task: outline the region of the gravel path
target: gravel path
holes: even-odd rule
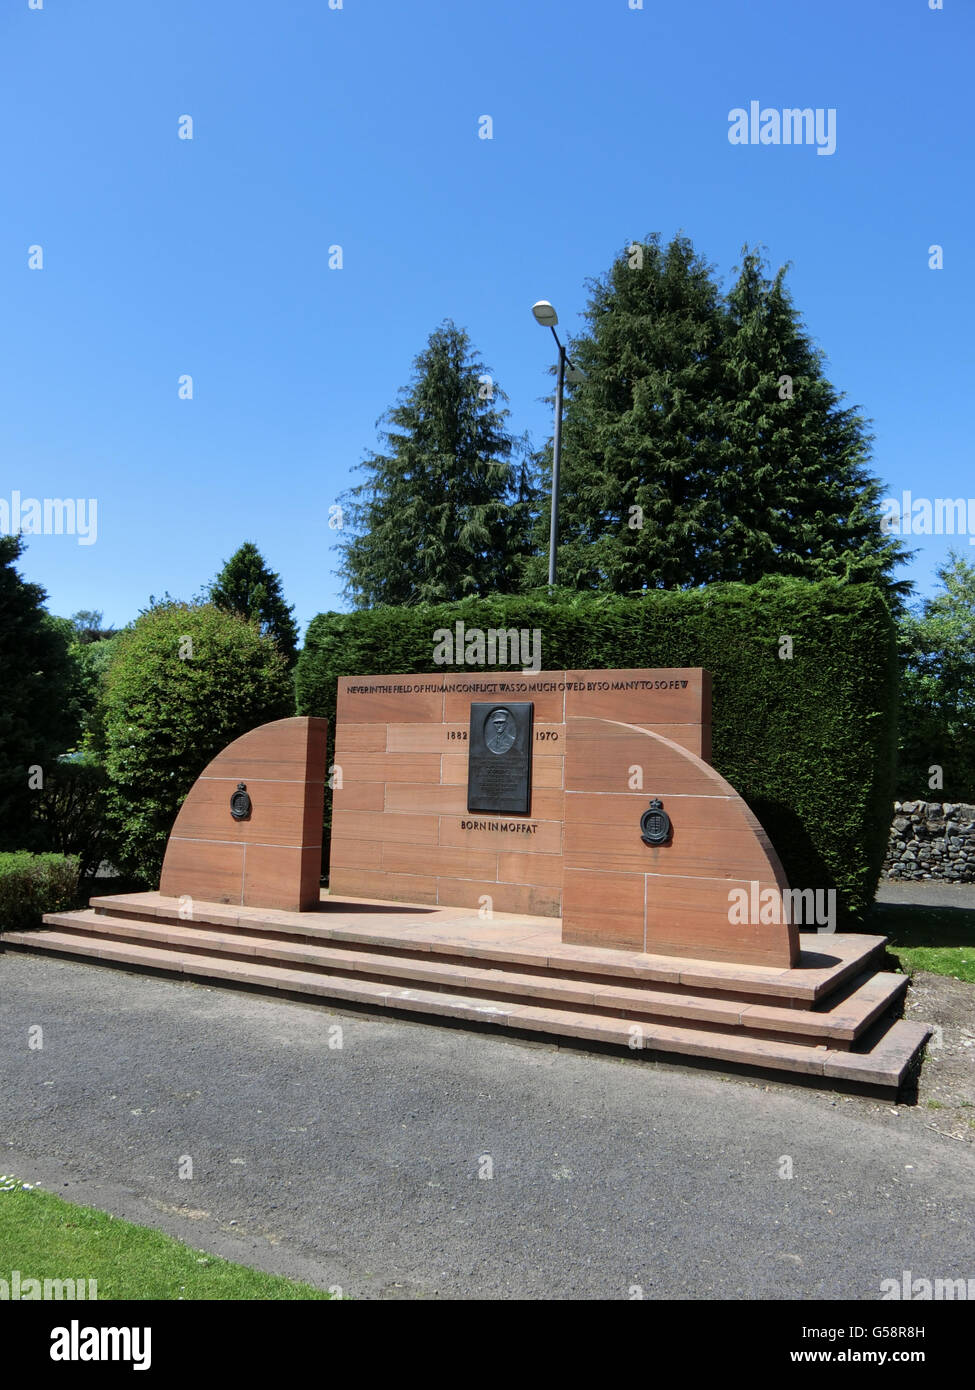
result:
[[[939,907],[955,907],[975,911],[975,884],[955,884],[936,881],[907,881],[881,880],[875,897],[877,901],[884,903]]]

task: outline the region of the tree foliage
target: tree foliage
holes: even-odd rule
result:
[[[361,466],[367,479],[343,495],[350,535],[341,545],[346,593],[356,607],[447,600],[513,587],[527,542],[531,508],[531,482],[527,470],[513,468],[514,441],[506,430],[507,398],[473,350],[467,334],[448,320],[431,335],[425,349],[415,360],[412,381],[380,423],[385,452],[371,454]]]
[[[30,834],[31,799],[36,793],[28,784],[39,777],[29,769],[40,768],[40,778],[77,737],[80,724],[80,710],[77,695],[77,669],[70,653],[70,625],[53,618],[44,608],[46,593],[40,586],[27,582],[13,566],[25,548],[20,536],[0,535],[0,848],[23,848]]]
[[[258,625],[262,633],[272,638],[292,664],[297,657],[298,630],[293,617],[293,607],[285,604],[279,575],[269,569],[256,545],[249,541],[243,543],[225,564],[208,590],[210,601],[223,611],[235,613]]]
[[[73,859],[77,866],[79,879],[84,882],[95,876],[103,860],[113,858],[105,801],[107,778],[104,766],[94,753],[77,751],[60,757],[46,774],[43,787],[32,804],[39,840],[47,850]]]
[[[287,660],[275,642],[246,619],[208,604],[189,604],[168,599],[145,612],[117,638],[117,650],[107,674],[104,707],[105,765],[109,780],[106,799],[113,836],[113,858],[120,869],[155,885],[171,826],[186,794],[207,763],[232,739],[262,723],[294,714],[293,688]]]
[[[900,618],[899,637],[902,662],[900,740],[898,791],[901,797],[975,802],[975,566],[953,550],[937,574],[942,590]]]
[[[908,586],[891,577],[905,552],[882,525],[879,484],[868,471],[870,437],[862,417],[847,407],[824,373],[824,358],[806,335],[785,285],[783,271],[769,279],[759,254],[746,248],[738,277],[726,297],[687,237],[677,236],[664,248],[655,234],[621,253],[601,280],[590,281],[586,332],[570,343],[571,356],[586,372],[589,380],[569,387],[565,413],[558,568],[562,584],[618,592],[699,585],[723,580],[753,582],[766,574],[881,582],[895,605]],[[543,507],[536,533],[537,557],[530,569],[531,582],[542,582],[549,510]]]

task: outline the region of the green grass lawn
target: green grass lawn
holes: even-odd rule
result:
[[[97,1279],[98,1300],[114,1299],[207,1300],[327,1300],[331,1295],[307,1285],[256,1270],[198,1251],[156,1230],[136,1225],[92,1208],[71,1204],[52,1194],[8,1177],[0,1177],[0,1279],[10,1281],[13,1270],[18,1270],[22,1279]]]
[[[868,929],[888,935],[890,952],[898,958],[904,971],[923,970],[975,983],[975,911],[949,907],[927,907],[898,904],[875,903]]]

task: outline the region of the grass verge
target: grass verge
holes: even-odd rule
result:
[[[898,958],[905,973],[922,970],[975,983],[975,911],[951,907],[918,906],[875,902],[869,928],[890,937],[888,951]]]
[[[23,1279],[96,1279],[98,1300],[324,1300],[331,1295],[311,1286],[242,1266],[183,1244],[161,1232],[125,1221],[93,1208],[72,1204],[57,1196],[10,1177],[0,1176],[0,1278],[9,1281],[15,1269]]]

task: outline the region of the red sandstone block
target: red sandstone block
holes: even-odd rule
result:
[[[497,876],[499,881],[534,885],[540,887],[561,891],[564,861],[562,856],[556,854],[534,853],[529,855],[505,852],[498,854]]]
[[[174,897],[187,896],[209,902],[238,904],[242,903],[244,854],[244,844],[214,844],[197,840],[182,840],[171,837],[168,845],[161,878],[160,892]]]
[[[442,905],[466,907],[494,912],[558,917],[560,909],[560,895],[547,888],[531,885],[507,884],[439,877],[437,881],[438,889],[438,903]]]
[[[433,753],[358,753],[345,755],[337,766],[341,767],[343,786],[357,782],[407,782],[440,784],[440,755]]]
[[[232,742],[204,770],[207,777],[230,778],[247,782],[260,780],[289,781],[324,780],[328,720],[315,718],[297,718],[274,721],[252,730]]]
[[[714,770],[704,764],[692,762],[667,742],[623,725],[604,720],[578,719],[570,722],[566,743],[565,782],[567,790],[625,794],[634,790],[634,768],[640,769],[643,785],[649,795],[693,794],[706,795],[727,794],[727,786]]]
[[[428,874],[417,874],[370,872],[349,869],[335,868],[330,872],[329,887],[330,892],[341,896],[436,904],[436,879]]]
[[[370,752],[385,752],[387,744],[387,730],[384,724],[367,724],[337,723],[335,731],[335,755],[337,761],[341,753]]]
[[[634,724],[710,722],[710,675],[699,668],[663,669],[641,668],[601,672],[566,671],[566,682],[574,687],[566,692],[566,718],[578,717],[608,719]]]
[[[387,725],[387,751],[393,753],[418,753],[422,752],[453,753],[466,749],[469,729],[466,723],[400,723]]]
[[[563,941],[575,944],[592,944],[643,951],[644,938],[644,880],[642,875],[604,873],[566,869],[563,884]]]
[[[332,840],[330,862],[333,868],[373,870],[379,870],[382,866],[384,847],[379,841],[368,841],[351,838],[342,838]]]
[[[523,673],[503,672],[478,672],[452,673],[445,679],[444,713],[447,720],[469,724],[471,701],[521,702],[530,701],[534,704],[534,719],[540,722],[561,723],[564,717],[564,693],[555,688],[564,681],[564,672],[535,672]]]
[[[420,869],[427,872],[434,861],[438,876],[445,877],[467,878],[473,876],[481,880],[495,881],[497,874],[498,855],[493,851],[473,851],[465,849],[452,849],[440,846],[433,850],[427,846],[387,843],[380,846],[382,870],[393,872],[414,872]],[[354,841],[344,841],[342,845],[352,845]],[[343,854],[343,863],[348,862]]]
[[[317,844],[307,849],[291,849],[251,844],[246,847],[243,877],[244,890],[242,901],[253,907],[281,908],[293,911],[305,911],[317,906],[319,899],[319,887],[321,866],[321,849]]]
[[[640,821],[649,799],[642,795],[634,801],[627,799],[631,806],[627,824],[619,826],[573,821],[565,825],[565,855],[567,865],[573,868],[740,880],[762,880],[768,876],[768,860],[761,845],[750,830],[741,826],[718,834],[710,830],[691,830],[681,820],[684,799],[669,800],[667,808],[674,821],[670,840],[662,846],[648,846],[641,838]]]
[[[337,723],[375,724],[429,722],[440,723],[443,717],[443,676],[406,676],[344,677],[339,679],[337,698]]]
[[[530,817],[503,817],[472,813],[461,817],[444,816],[440,818],[439,845],[520,854],[530,853],[561,854],[562,826],[559,821],[540,821]],[[522,827],[536,827],[533,832]],[[478,828],[463,828],[473,824]]]
[[[434,815],[416,815],[408,813],[365,812],[338,810],[333,815],[332,833],[333,845],[336,839],[374,840],[382,843],[392,841],[422,845],[436,845],[438,836],[438,817]]]
[[[732,923],[729,918],[731,889],[751,889],[748,882],[735,882],[729,879],[654,875],[646,878],[646,951],[685,955],[705,959],[790,967],[792,955],[790,941],[798,936],[797,928],[782,924]],[[758,902],[766,889],[776,890],[776,885],[767,878],[759,881]]]
[[[467,807],[466,786],[415,784],[390,782],[386,788],[385,809],[389,812],[398,811],[402,812],[464,814]]]
[[[385,798],[386,784],[382,782],[363,782],[357,781],[334,789],[333,807],[335,811],[383,811],[385,807]]]

